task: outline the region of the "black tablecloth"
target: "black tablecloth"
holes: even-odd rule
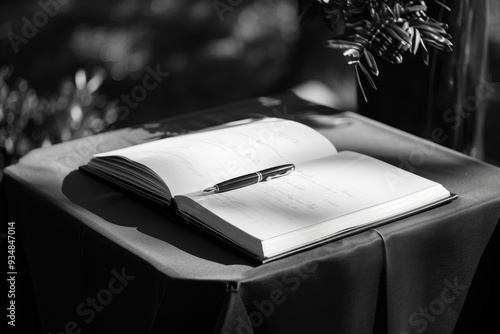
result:
[[[278,96],[255,99],[205,111],[93,136],[30,152],[17,164],[7,168],[2,182],[3,200],[9,220],[16,223],[18,280],[17,325],[31,331],[98,333],[404,333],[464,333],[496,322],[499,277],[492,271],[498,262],[498,232],[494,232],[500,217],[500,174],[497,168],[352,113],[342,113],[301,100],[290,93]],[[460,197],[450,204],[279,260],[261,266],[193,227],[170,220],[152,205],[78,171],[93,154],[248,117],[259,117],[263,115],[291,118],[311,125],[330,139],[339,150],[351,150],[370,155],[441,183]]]

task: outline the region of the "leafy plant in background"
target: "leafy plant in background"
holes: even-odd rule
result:
[[[429,63],[429,54],[428,45],[440,50],[452,51],[451,37],[447,32],[447,25],[427,16],[427,6],[425,1],[403,0],[299,0],[299,13],[306,19],[320,12],[327,24],[334,32],[335,36],[324,43],[325,47],[343,50],[343,54],[349,64],[354,66],[361,91],[366,102],[367,99],[360,77],[360,70],[372,88],[377,89],[372,75],[378,76],[379,71],[374,54],[393,64],[399,64],[403,62],[403,54],[409,52],[416,54],[420,52],[425,63]],[[449,10],[447,6],[438,1],[435,2]]]
[[[59,92],[47,98],[39,96],[28,84],[24,79],[16,79],[12,85],[8,84],[12,71],[12,67],[4,66],[0,70],[0,172],[2,167],[14,163],[24,154],[34,148],[45,146],[81,137],[100,132],[107,128],[117,120],[117,111],[98,90],[104,79],[105,75],[103,70],[96,70],[89,79],[83,70],[77,71],[74,80],[66,80],[62,82]]]
[[[24,18],[30,19],[42,9],[39,2],[13,1],[0,1],[0,42],[0,67],[5,64],[0,77],[0,176],[2,167],[14,163],[25,153],[34,148],[46,146],[97,132],[114,126],[117,117],[123,127],[143,120],[171,116],[187,110],[197,110],[260,94],[282,85],[297,57],[291,57],[300,36],[294,0],[259,0],[243,2],[234,11],[226,12],[226,20],[221,24],[211,1],[203,0],[180,1],[162,0],[147,1],[133,0],[101,1],[71,1],[50,19],[50,23],[39,29],[36,37],[20,45],[18,54],[11,42],[13,34],[22,36],[26,24]],[[105,101],[104,93],[113,100],[135,87],[147,74],[145,67],[160,64],[162,69],[176,74],[175,83],[170,81],[153,92],[125,121],[121,112],[118,118],[116,107]],[[106,79],[97,92],[88,90],[94,86],[96,74],[88,71],[97,66],[107,73]],[[247,78],[243,84],[233,84],[243,77]],[[75,68],[84,68],[87,72],[80,70],[75,74]]]

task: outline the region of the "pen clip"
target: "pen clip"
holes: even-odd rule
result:
[[[269,181],[273,179],[279,178],[290,174],[295,169],[288,169],[290,170],[286,170],[284,173],[271,176],[266,177],[265,180],[265,181]]]

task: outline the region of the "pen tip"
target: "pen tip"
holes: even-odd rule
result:
[[[216,187],[211,187],[204,189],[204,192],[212,192],[216,191]]]

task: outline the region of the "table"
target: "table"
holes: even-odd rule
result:
[[[492,271],[497,264],[499,251],[500,169],[350,112],[343,113],[302,100],[290,93],[251,100],[129,128],[109,132],[33,151],[24,156],[18,164],[6,168],[2,186],[2,203],[7,220],[15,222],[17,255],[16,327],[35,333],[378,333],[450,333],[483,332],[480,328],[496,323],[499,275]],[[93,154],[248,117],[259,117],[263,115],[291,118],[311,125],[330,139],[339,150],[357,151],[399,166],[440,183],[460,197],[454,202],[414,216],[360,233],[265,265],[258,265],[215,239],[193,228],[171,220],[147,203],[78,171],[78,166],[86,163]]]

